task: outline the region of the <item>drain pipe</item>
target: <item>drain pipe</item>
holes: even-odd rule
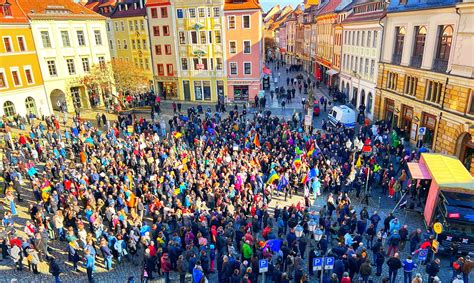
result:
[[[380,22],[386,17],[386,13],[382,18],[380,18],[378,23],[381,28],[381,48],[379,54],[378,64],[382,64],[382,74],[381,72],[382,80],[382,84],[379,89],[378,91],[380,91],[380,95],[378,111],[378,115],[377,115],[379,119],[377,120],[382,120],[380,118],[382,110],[381,108],[382,104],[382,94],[383,82],[384,84],[383,78],[385,67],[385,63],[382,63],[381,57],[382,57],[383,46],[384,42],[384,34],[385,26]],[[378,80],[378,75],[377,77],[377,82]],[[379,71],[378,74],[379,75],[380,75]]]

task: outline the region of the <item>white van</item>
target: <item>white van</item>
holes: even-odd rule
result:
[[[354,110],[345,105],[340,105],[342,106],[334,106],[330,111],[328,114],[328,118],[331,123],[335,125],[339,122],[347,128],[354,128],[356,124],[356,114]]]

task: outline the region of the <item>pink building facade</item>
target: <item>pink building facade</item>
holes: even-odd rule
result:
[[[278,36],[278,44],[280,56],[279,60],[285,60],[286,53],[287,49],[287,36],[286,25],[282,25],[279,29]]]
[[[262,27],[262,11],[259,4],[256,0],[249,0],[245,1],[239,0],[235,1],[227,0],[224,7],[224,19],[226,48],[226,65],[228,88],[228,101],[243,102],[252,102],[261,88],[261,75],[263,66],[262,57],[263,32]]]

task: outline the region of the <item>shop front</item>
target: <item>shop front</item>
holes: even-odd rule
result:
[[[414,140],[416,139],[416,130],[414,134],[411,130],[412,128],[413,113],[413,108],[402,104],[402,114],[400,127],[406,135],[405,138],[408,142],[409,139]],[[413,134],[415,135],[413,138]]]
[[[398,122],[398,115],[396,112],[395,108],[395,104],[394,100],[386,98],[385,99],[385,109],[384,114],[385,112],[384,119],[389,122],[392,127],[392,128],[397,126]]]
[[[423,112],[422,117],[421,127],[425,127],[425,131],[423,137],[422,136],[423,146],[424,146],[428,148],[433,148],[433,144],[435,135],[436,125],[437,121],[436,116]]]
[[[229,98],[228,96],[229,101],[242,102],[246,102],[250,101],[252,102],[260,89],[260,82],[253,80],[228,80],[228,90]]]
[[[167,99],[174,100],[179,98],[178,93],[177,83],[177,79],[165,77],[156,77],[156,88],[157,94],[159,94],[163,99]]]

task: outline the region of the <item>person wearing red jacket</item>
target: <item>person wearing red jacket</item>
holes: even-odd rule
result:
[[[161,271],[164,273],[165,277],[165,283],[169,283],[170,282],[170,278],[169,274],[171,271],[171,263],[169,258],[168,253],[163,253],[163,254],[160,260],[161,266]]]

